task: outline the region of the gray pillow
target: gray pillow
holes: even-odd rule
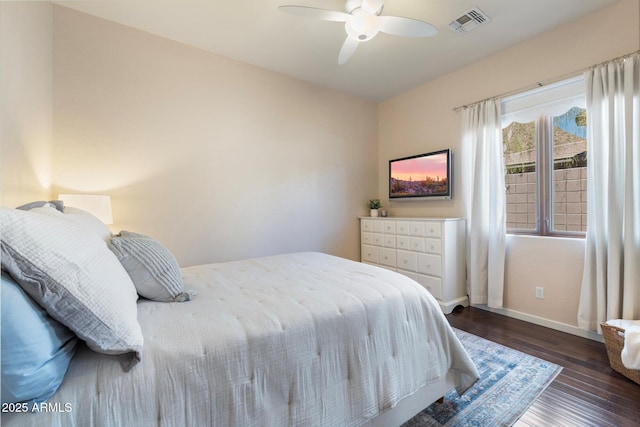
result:
[[[182,302],[190,300],[195,294],[191,291],[184,292],[184,286],[178,262],[168,249],[151,237],[127,231],[122,231],[117,235],[113,236],[110,241],[109,246],[131,278],[139,295],[150,300],[165,302]]]
[[[64,212],[64,202],[60,200],[54,200],[50,201],[36,201],[25,204],[18,207],[16,209],[25,210],[29,210],[37,208],[48,206],[53,207],[60,212]]]

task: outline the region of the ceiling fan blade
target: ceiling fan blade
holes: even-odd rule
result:
[[[350,37],[346,37],[345,41],[343,44],[339,54],[338,61],[338,65],[342,65],[348,61],[355,51],[358,46],[359,42],[355,40]]]
[[[391,16],[379,16],[380,22],[381,22],[380,31],[393,35],[413,37],[425,37],[432,36],[438,33],[438,30],[432,25],[422,21],[410,18]]]
[[[292,5],[279,6],[279,10],[293,15],[314,18],[328,21],[345,22],[350,15],[346,13],[337,11],[322,9],[311,7]]]

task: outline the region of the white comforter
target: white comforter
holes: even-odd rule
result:
[[[71,426],[343,426],[358,425],[395,405],[401,399],[452,370],[460,394],[476,381],[477,371],[447,322],[436,302],[420,285],[401,275],[375,267],[319,253],[300,253],[233,262],[196,266],[183,269],[184,285],[199,292],[193,301],[182,303],[162,303],[140,300],[138,314],[145,339],[142,362],[126,374],[114,358],[82,348],[75,357],[63,385],[50,402],[48,413],[3,415],[2,425]]]

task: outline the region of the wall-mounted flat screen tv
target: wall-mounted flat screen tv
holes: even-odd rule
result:
[[[396,159],[389,161],[389,199],[450,199],[452,195],[452,152],[450,148],[438,151]]]

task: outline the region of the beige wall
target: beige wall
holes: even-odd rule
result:
[[[14,207],[29,201],[42,199],[48,197],[51,184],[52,115],[52,5],[48,2],[0,2],[0,202],[2,206]]]
[[[377,104],[326,89],[58,6],[54,10],[54,192],[87,192],[111,194],[114,212],[113,230],[127,229],[156,237],[175,253],[181,265],[186,265],[295,251],[317,250],[359,260],[358,215],[366,213],[365,201],[377,193]]]
[[[452,112],[452,108],[573,73],[596,63],[640,49],[640,13],[638,0],[621,0],[614,4],[527,42],[515,46],[380,104],[379,109],[379,197],[387,198],[388,159],[449,147],[454,148],[455,195],[452,201],[394,202],[384,201],[392,216],[463,216],[460,151],[461,129],[461,114]],[[584,242],[580,239],[569,240],[564,239],[509,236],[506,272],[505,306],[511,314],[571,328],[577,325],[577,308],[583,263]],[[545,300],[535,299],[535,289],[538,285],[545,288]]]

